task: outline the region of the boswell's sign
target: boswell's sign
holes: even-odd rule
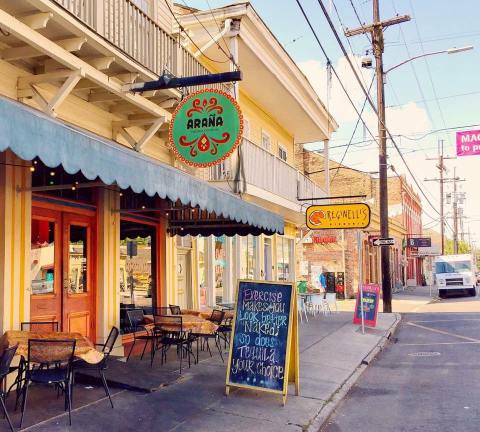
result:
[[[337,229],[360,228],[365,228],[369,226],[370,222],[370,209],[368,205],[363,203],[357,203],[353,204],[314,205],[307,208],[306,219],[307,228],[314,230],[321,229]]]
[[[206,89],[194,93],[185,98],[178,106],[172,116],[169,132],[169,139],[170,145],[177,158],[190,166],[199,167],[208,167],[219,163],[230,156],[240,143],[243,131],[243,117],[236,101],[228,94],[222,91],[214,89]]]

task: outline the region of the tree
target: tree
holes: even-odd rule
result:
[[[467,242],[463,241],[459,241],[458,244],[458,253],[461,254],[466,254],[471,252],[471,248],[469,244]],[[446,239],[445,244],[445,254],[447,255],[452,254],[454,253],[454,249],[453,240],[449,239]]]

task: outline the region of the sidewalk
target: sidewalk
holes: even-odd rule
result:
[[[31,431],[97,431],[101,430],[136,431],[158,430],[167,431],[227,432],[256,431],[287,431],[318,430],[324,415],[332,406],[332,400],[344,383],[355,378],[362,369],[362,361],[377,351],[379,345],[383,344],[398,322],[399,316],[395,314],[380,314],[377,328],[362,335],[358,327],[352,324],[352,313],[340,312],[329,316],[314,317],[300,325],[300,396],[294,396],[294,390],[292,385],[286,406],[282,407],[281,397],[267,393],[233,389],[229,397],[224,396],[225,366],[218,355],[205,359],[183,372],[182,378],[172,381],[150,393],[120,390],[114,396],[115,410],[111,409],[107,400],[103,398],[75,410],[72,415],[72,427],[67,427],[67,417],[62,413],[57,417],[31,427]],[[138,368],[150,369],[148,361],[144,361]],[[153,370],[162,373],[162,365],[154,364]],[[119,381],[112,375],[112,381]]]

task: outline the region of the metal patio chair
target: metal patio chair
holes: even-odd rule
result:
[[[4,390],[5,388],[5,381],[8,374],[11,373],[11,364],[12,360],[16,353],[18,345],[5,349],[0,359],[0,402],[6,419],[12,432],[15,431],[5,405],[5,400],[8,393]]]
[[[68,409],[69,417],[69,423],[71,426],[71,384],[72,366],[76,344],[76,340],[34,339],[29,339],[28,344],[28,355],[25,373],[25,381],[22,390],[22,411],[20,423],[20,429],[22,426],[27,404],[28,390],[31,383],[48,385],[55,384],[56,389],[60,388],[64,392],[65,398],[65,410]]]
[[[130,330],[133,334],[134,340],[130,349],[129,353],[127,357],[127,361],[129,361],[132,352],[135,345],[137,341],[143,341],[145,345],[144,346],[140,360],[142,360],[147,346],[150,342],[151,346],[151,366],[153,363],[153,359],[155,348],[156,336],[152,325],[150,329],[146,324],[143,311],[142,309],[133,309],[127,311],[127,315],[130,325]]]
[[[99,363],[95,364],[91,364],[81,359],[75,359],[72,365],[73,369],[73,384],[75,381],[75,373],[81,371],[89,370],[98,371],[99,375],[100,375],[105,392],[109,399],[112,409],[114,407],[109,389],[105,375],[105,371],[108,367],[107,362],[108,364],[109,357],[114,348],[117,339],[119,334],[119,329],[113,326],[106,341],[104,344],[95,344],[96,346],[101,347],[101,351],[104,355],[103,359]],[[72,390],[72,403],[73,401],[73,388]]]
[[[192,333],[192,336],[196,339],[197,345],[197,362],[199,357],[199,342],[201,339],[202,343],[206,343],[207,349],[212,358],[212,355],[209,344],[209,339],[214,339],[219,353],[223,363],[224,362],[223,355],[221,348],[220,338],[220,334],[218,330],[224,321],[225,311],[219,310],[214,309],[208,319],[210,321],[218,326],[217,330],[213,333]]]

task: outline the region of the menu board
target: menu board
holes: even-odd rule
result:
[[[378,308],[379,303],[380,289],[379,285],[375,284],[367,284],[363,286],[363,304],[364,322],[366,326],[375,327],[377,322]],[[360,292],[357,292],[357,295],[355,311],[353,322],[356,324],[361,324],[361,310]]]
[[[289,367],[298,367],[298,341],[296,324],[295,293],[292,283],[253,281],[239,281],[236,300],[235,316],[227,371],[227,395],[229,386],[250,387],[259,390],[282,393],[285,397],[289,379]],[[291,365],[292,333],[296,334],[293,342],[296,364]]]

